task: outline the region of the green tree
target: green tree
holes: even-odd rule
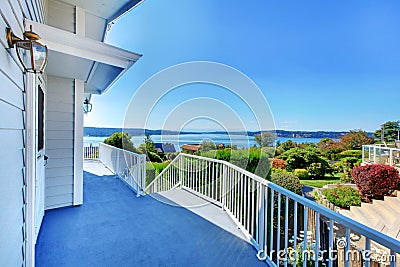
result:
[[[288,140],[284,142],[279,146],[283,151],[283,152],[291,149],[297,147],[297,143],[292,141],[293,140]]]
[[[146,133],[144,141],[145,143],[146,151],[149,152],[157,153],[157,151],[153,141],[152,140],[150,135]]]
[[[137,153],[138,152],[133,143],[131,139],[132,137],[126,132],[115,132],[109,137],[104,140],[104,143],[115,147],[127,150],[133,152]]]
[[[388,121],[383,124],[384,132],[384,141],[387,142],[393,142],[397,140],[398,140],[398,136],[400,129],[400,121]],[[377,130],[376,130],[374,134],[374,137],[376,141],[381,141],[382,128]]]
[[[282,143],[278,142],[277,143],[276,151],[275,155],[278,156],[284,152],[297,147],[297,143],[292,141],[293,140],[288,140]]]
[[[213,150],[216,150],[216,146],[214,142],[211,140],[203,140],[200,145],[199,151],[200,150],[202,152]]]
[[[263,132],[260,134],[256,134],[254,135],[254,139],[257,145],[261,147],[264,147],[273,146],[277,138],[275,133],[271,132]]]
[[[362,145],[366,145],[374,143],[374,139],[368,136],[368,133],[360,129],[358,130],[350,130],[350,132],[342,136],[339,141],[343,148],[343,149],[348,150],[360,150],[362,147]]]
[[[152,140],[150,135],[148,134],[147,133],[144,139],[144,144],[139,145],[139,149],[142,153],[147,155],[147,160],[153,162],[164,162],[162,161],[166,158],[165,157],[164,153],[160,153],[157,151],[153,141]]]
[[[339,142],[331,139],[332,138],[322,138],[317,144],[317,148],[321,151],[322,155],[329,159],[334,160],[338,159],[337,158],[337,154],[343,151],[343,148]]]

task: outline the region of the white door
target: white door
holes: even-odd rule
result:
[[[47,162],[47,157],[45,154],[45,91],[45,86],[40,76],[39,75],[36,91],[36,118],[35,129],[36,151],[36,167],[35,190],[35,210],[34,214],[35,218],[35,244],[37,238],[44,215],[45,185],[45,165]]]

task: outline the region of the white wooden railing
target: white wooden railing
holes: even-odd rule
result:
[[[379,145],[363,145],[362,150],[362,162],[365,164],[371,163],[376,164],[384,164],[397,167],[400,167],[400,149],[398,148],[394,148],[386,147]]]
[[[83,145],[83,151],[84,159],[98,159],[99,149],[99,142],[84,142]]]
[[[144,189],[146,185],[146,155],[138,154],[112,146],[103,143],[99,143],[99,160],[108,168],[114,173],[116,174],[132,188],[136,192],[138,196],[144,194]]]
[[[355,261],[350,257],[361,256],[361,264],[368,267],[378,254],[378,248],[388,257],[382,262],[395,266],[396,253],[400,253],[400,242],[375,230],[331,210],[242,169],[228,162],[180,153],[147,187],[145,193],[151,193],[179,188],[189,191],[221,207],[233,220],[257,250],[257,257],[268,262],[271,266],[299,266],[295,263],[307,258],[315,266],[351,266]],[[308,266],[305,260],[301,262],[302,266]]]

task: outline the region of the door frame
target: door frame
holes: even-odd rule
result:
[[[41,90],[43,94],[43,100],[42,121],[42,125],[39,124],[39,113],[35,114],[35,136],[36,158],[36,168],[35,191],[35,205],[37,204],[41,205],[38,207],[34,206],[35,214],[35,238],[34,240],[36,245],[37,237],[39,233],[41,224],[44,216],[45,208],[44,210],[45,198],[45,179],[46,152],[46,116],[47,112],[46,101],[47,96],[46,95],[47,89],[45,77],[44,75],[36,75],[35,96],[35,112],[39,112],[40,107],[39,104],[39,90]],[[42,148],[39,150],[37,146],[39,145],[39,135],[40,131],[39,126],[42,126]],[[40,194],[37,198],[36,193],[40,190]],[[40,169],[42,173],[38,173]],[[38,197],[42,198],[39,201]],[[43,166],[37,166],[41,164]],[[38,188],[39,185],[42,188]],[[37,181],[40,179],[42,181]]]
[[[25,254],[26,266],[35,266],[35,243],[36,239],[35,232],[35,200],[36,190],[35,186],[36,182],[36,164],[37,158],[36,125],[37,116],[36,111],[36,106],[37,88],[40,84],[46,92],[45,84],[46,78],[45,74],[37,74],[28,72],[24,74],[25,80],[25,99],[26,103],[25,122],[25,135],[26,137],[25,152],[26,184],[26,218],[25,222],[26,230],[26,241],[25,248],[26,246]],[[38,75],[41,75],[40,79]],[[46,106],[45,102],[43,106]]]

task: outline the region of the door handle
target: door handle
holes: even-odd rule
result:
[[[47,160],[50,158],[46,155],[44,155],[44,159],[45,163],[44,166],[48,165],[47,164]]]

